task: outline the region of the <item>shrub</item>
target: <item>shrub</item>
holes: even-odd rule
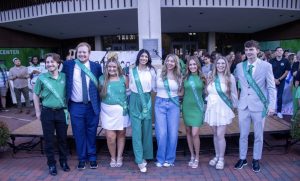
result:
[[[9,130],[6,124],[2,122],[0,122],[0,147],[4,146],[6,145],[10,135],[9,134]]]

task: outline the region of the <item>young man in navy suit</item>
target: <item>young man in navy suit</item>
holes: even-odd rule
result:
[[[98,81],[100,76],[102,75],[101,66],[98,64],[89,60],[91,50],[91,46],[87,43],[83,42],[78,45],[76,49],[77,55],[77,59],[64,62],[62,73],[63,71],[66,75],[66,93],[68,105],[69,112],[71,117],[71,121],[73,134],[75,138],[77,155],[79,160],[77,168],[79,170],[85,169],[85,165],[88,160],[91,169],[95,169],[98,167],[96,155],[96,139],[97,129],[99,121],[100,103],[100,99],[98,91]]]

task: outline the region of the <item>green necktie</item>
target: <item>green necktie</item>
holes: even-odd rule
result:
[[[252,76],[253,70],[254,65],[253,67],[253,65],[249,65],[249,67],[248,71],[251,76]]]

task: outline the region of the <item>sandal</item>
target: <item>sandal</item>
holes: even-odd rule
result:
[[[192,166],[195,159],[194,157],[191,157],[190,161],[188,162],[188,166],[192,167],[190,166]]]
[[[199,160],[195,159],[191,167],[194,168],[198,168],[199,162]]]
[[[122,167],[123,163],[123,157],[118,157],[116,163],[115,167]]]
[[[218,160],[217,164],[216,165],[216,169],[220,170],[224,169],[224,161],[222,160]]]
[[[211,166],[215,166],[217,164],[218,160],[218,159],[219,158],[215,157],[209,161],[209,165]]]
[[[112,158],[111,157],[110,167],[116,167],[116,160]]]

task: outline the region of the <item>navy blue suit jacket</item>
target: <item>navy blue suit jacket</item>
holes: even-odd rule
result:
[[[75,61],[73,60],[64,61],[62,73],[63,71],[66,75],[66,92],[67,100],[68,104],[71,99],[72,90],[73,86],[73,75],[74,73]],[[100,98],[98,90],[94,83],[90,80],[89,89],[89,94],[91,103],[95,114],[99,114],[100,110]],[[102,70],[100,64],[90,61],[90,68],[92,73],[93,73],[97,80],[99,80],[99,78],[102,74]],[[80,78],[82,77],[77,77]]]

